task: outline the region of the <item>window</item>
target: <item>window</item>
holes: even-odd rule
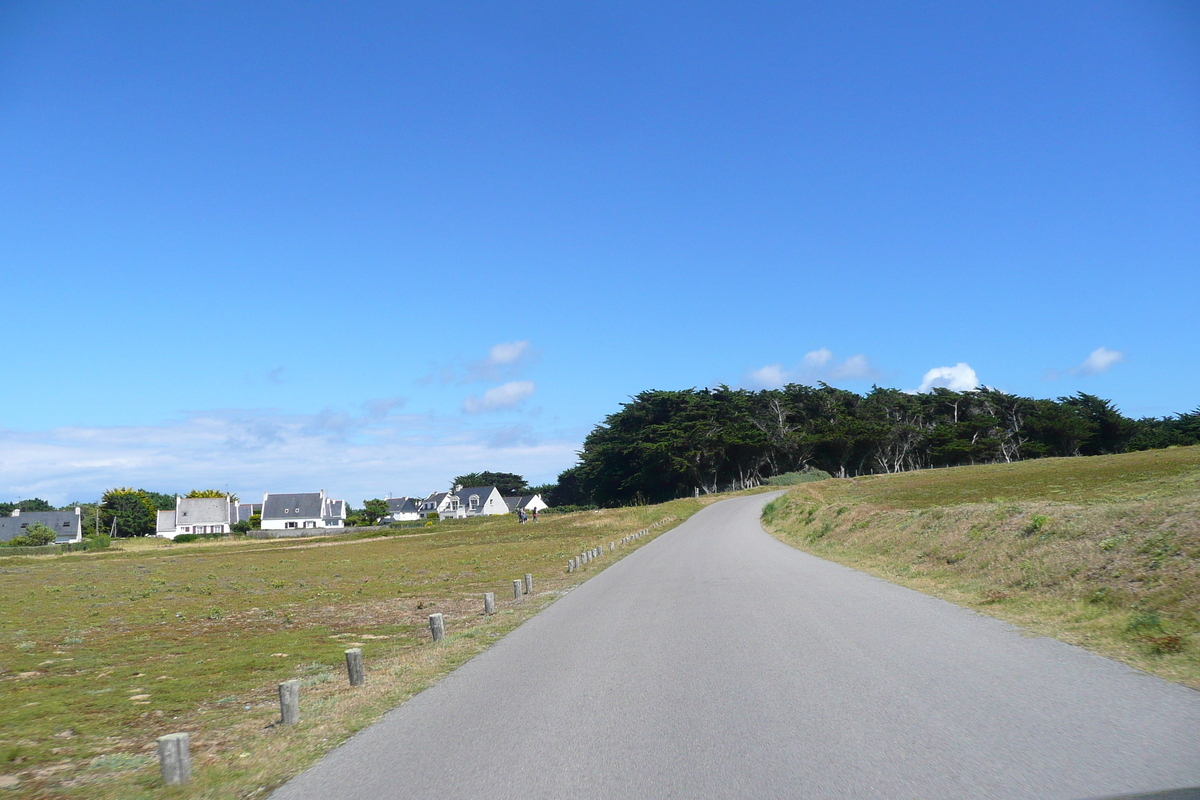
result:
[[[298,523],[290,521],[285,523],[285,528],[290,528],[288,529],[296,528],[298,527]]]
[[[68,522],[63,522],[62,525],[63,528],[68,528],[72,525]]]
[[[315,521],[308,520],[304,522],[304,528],[315,528],[317,525]]]
[[[284,511],[285,514],[289,514],[290,513],[290,509],[285,508]]]
[[[479,505],[479,495],[471,495],[469,499],[469,507],[473,510],[477,509]]]

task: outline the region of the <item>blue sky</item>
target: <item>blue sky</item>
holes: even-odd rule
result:
[[[1139,2],[623,4],[544,3],[7,3],[0,8],[0,342],[9,380],[0,405],[0,498],[90,499],[114,484],[172,492],[212,486],[239,492],[326,490],[350,500],[441,490],[456,473],[485,469],[516,471],[539,483],[571,465],[584,435],[629,396],[645,389],[825,381],[854,390],[980,384],[1042,398],[1087,391],[1113,400],[1130,416],[1184,412],[1200,405],[1200,19],[1193,3]]]

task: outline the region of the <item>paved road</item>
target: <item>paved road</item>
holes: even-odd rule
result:
[[[323,800],[334,798],[1086,798],[1200,785],[1200,695],[1052,640],[1023,636],[1011,626],[793,550],[764,534],[757,521],[763,495],[717,503],[583,584],[484,653],[354,738],[272,796],[278,800]]]

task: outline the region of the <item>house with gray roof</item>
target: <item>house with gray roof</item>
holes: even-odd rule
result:
[[[435,513],[441,518],[456,518],[462,516],[459,512],[459,502],[457,496],[450,492],[435,492],[426,497],[421,503],[419,509],[420,518],[427,518],[431,513]]]
[[[39,523],[53,530],[56,535],[55,544],[73,543],[82,541],[81,509],[77,507],[72,511],[24,512],[15,508],[8,517],[0,517],[0,542],[7,542],[18,536],[23,535],[30,526]]]
[[[232,525],[238,521],[238,504],[229,496],[214,498],[186,498],[176,495],[176,510],[161,510],[156,513],[156,535],[165,538],[172,539],[181,534],[226,534],[232,531]]]
[[[520,509],[530,512],[536,511],[540,512],[550,507],[546,504],[539,494],[534,495],[515,497],[505,497],[504,500],[507,506],[509,512],[514,512]]]
[[[262,521],[261,526],[263,530],[285,530],[311,528],[315,529],[344,528],[347,514],[345,501],[328,498],[323,489],[316,493],[296,493],[290,494],[274,493],[265,493],[262,506]]]
[[[399,497],[399,498],[387,498],[388,514],[379,521],[386,523],[417,520],[421,517],[420,510],[421,501],[415,498]]]
[[[488,487],[457,487],[455,493],[458,497],[462,516],[467,517],[493,515],[500,515],[509,513],[505,500],[496,487],[490,486]]]

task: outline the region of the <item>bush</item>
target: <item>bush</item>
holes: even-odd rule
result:
[[[440,515],[436,512],[431,511],[426,515],[425,519],[429,522],[436,522],[440,520]]]
[[[198,534],[186,533],[188,534],[180,534],[174,537],[172,541],[176,543],[184,543],[197,541],[201,536]]]
[[[55,532],[47,526],[41,523],[33,523],[24,533],[15,537],[9,541],[8,546],[13,547],[38,547],[53,544],[56,538]]]

